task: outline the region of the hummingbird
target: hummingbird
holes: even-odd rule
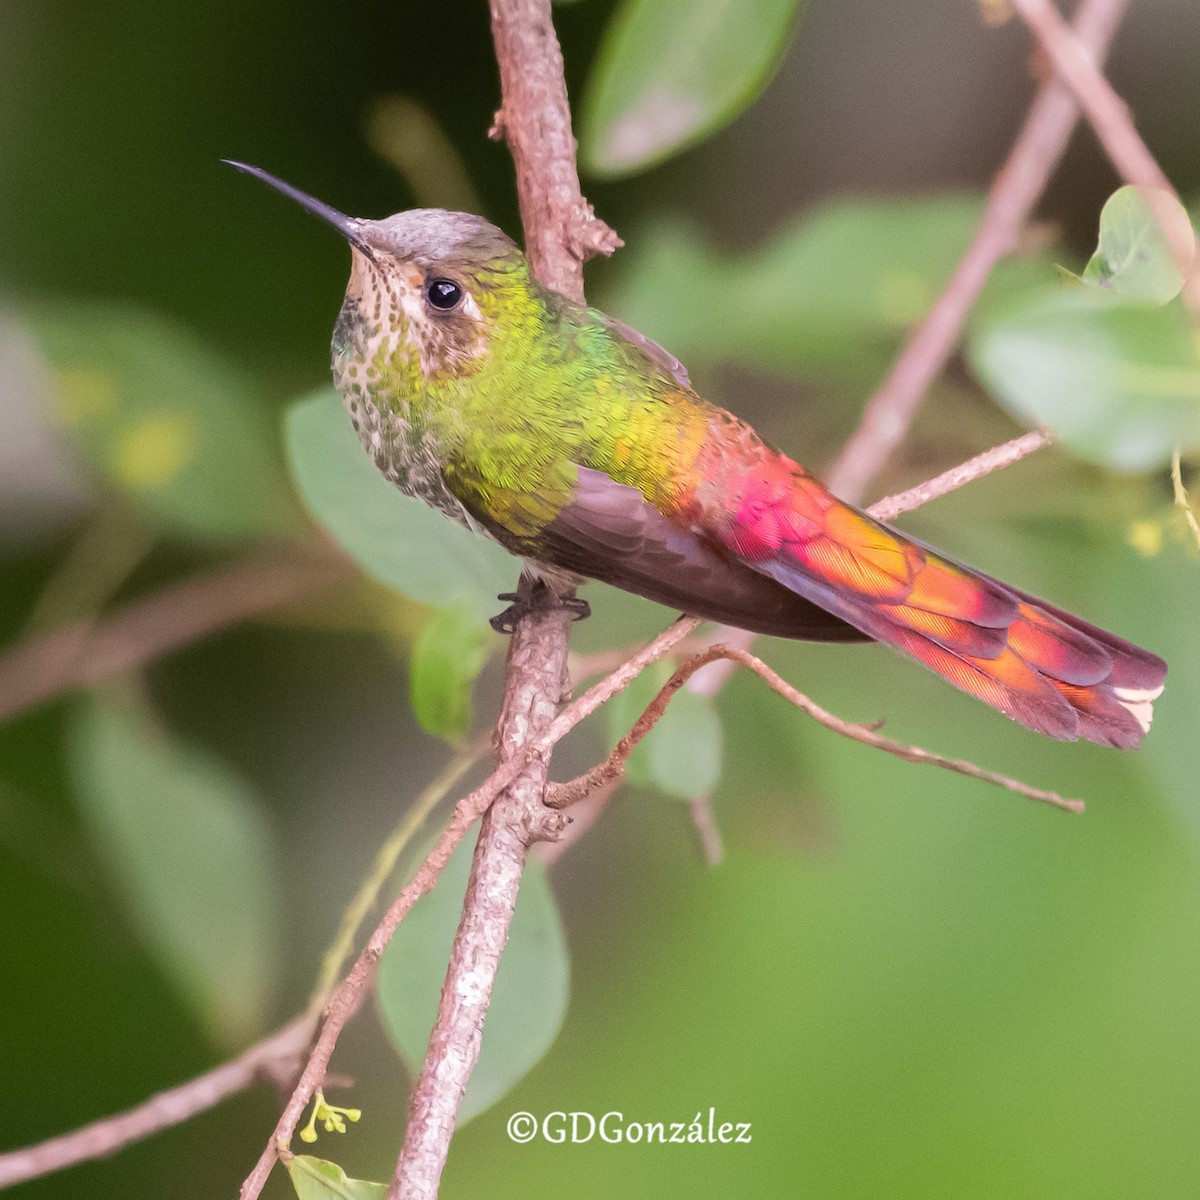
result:
[[[953,560],[837,498],[802,466],[766,443],[747,423],[698,396],[679,360],[622,322],[540,286],[515,241],[478,215],[420,208],[377,220],[350,217],[258,168],[231,161],[334,227],[351,247],[351,275],[332,338],[332,374],[363,446],[390,483],[518,555],[551,596],[568,597],[582,580],[600,580],[693,615],[768,635],[828,642],[878,641],[894,647],[1005,715],[1046,736],[1130,749],[1144,738],[1168,668],[1161,658],[1054,606]]]

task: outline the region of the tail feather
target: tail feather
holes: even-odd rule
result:
[[[1065,740],[1080,738],[1123,749],[1136,748],[1150,727],[1153,700],[1162,692],[1166,666],[1160,659],[1110,634],[1094,637],[1091,626],[1079,629],[1068,615],[1042,608],[1021,594],[1017,617],[1007,630],[981,629],[967,622],[951,623],[940,617],[936,628],[925,614],[908,606],[855,603],[841,596],[833,611],[855,627],[913,657],[957,687],[1039,733]],[[950,639],[955,623],[965,631]]]
[[[751,510],[743,505],[736,523],[721,530],[723,542],[748,565],[837,616],[870,637],[897,647],[963,690],[1034,730],[1061,739],[1084,738],[1103,745],[1133,749],[1149,730],[1153,702],[1162,691],[1167,666],[1159,657],[1030,595],[954,562],[837,500],[810,477],[794,467],[793,490],[779,489]]]
[[[1038,665],[1044,672],[1066,684],[1084,687],[1101,683],[1110,676],[1113,665],[1112,656],[1094,639],[1027,600],[1021,600],[1019,616],[1007,629],[1007,644],[1025,660]]]
[[[1009,646],[989,655],[976,655],[943,645],[921,632],[865,608],[851,615],[843,609],[842,616],[852,623],[858,623],[877,640],[893,646],[912,657],[960,689],[1037,732],[1060,739],[1072,740],[1080,735],[1079,713],[1072,701],[1053,680]]]

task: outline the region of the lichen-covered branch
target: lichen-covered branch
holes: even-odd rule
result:
[[[534,610],[517,623],[509,649],[504,704],[496,732],[500,764],[519,763],[521,769],[484,817],[460,921],[427,1054],[410,1102],[408,1124],[389,1196],[406,1200],[431,1200],[436,1196],[462,1096],[477,1060],[497,965],[508,935],[529,845],[557,834],[565,822],[543,804],[550,752],[530,754],[528,749],[553,722],[566,692],[570,614],[560,608]],[[615,250],[620,240],[593,214],[580,189],[561,52],[553,29],[550,0],[492,0],[490,10],[503,99],[495,130],[506,138],[514,159],[526,250],[534,274],[542,284],[579,301],[583,301],[582,263],[593,254]],[[518,593],[529,598],[538,586],[524,576]]]

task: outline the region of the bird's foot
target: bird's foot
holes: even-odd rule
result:
[[[591,613],[589,602],[574,595],[559,596],[551,589],[541,584],[528,591],[498,594],[497,600],[509,602],[509,607],[490,619],[490,626],[500,634],[512,634],[520,620],[530,613],[558,609],[569,611],[574,621],[586,619]]]

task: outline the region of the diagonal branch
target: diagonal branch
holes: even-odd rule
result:
[[[945,289],[896,360],[887,377],[866,406],[860,423],[827,475],[827,482],[839,496],[858,501],[905,437],[925,393],[953,351],[964,322],[996,263],[1015,248],[1022,228],[1061,157],[1078,116],[1078,106],[1067,86],[1054,80],[1041,88],[1007,161],[993,184],[982,220],[969,247]],[[1101,59],[1129,0],[1082,0],[1074,25],[1080,42]]]
[[[257,1200],[280,1154],[288,1148],[304,1110],[324,1080],[334,1050],[343,1029],[362,1004],[379,959],[397,927],[418,899],[432,890],[458,844],[504,789],[513,783],[526,763],[515,757],[496,770],[486,782],[458,802],[451,819],[420,868],[398,896],[372,934],[350,971],[333,993],[324,1012],[321,1028],[303,1071],[261,1156],[242,1186],[239,1200]]]
[[[900,493],[888,496],[869,506],[867,510],[875,519],[885,522],[892,522],[899,516],[956,490],[988,474],[1015,464],[1025,457],[1054,443],[1053,435],[1045,431],[1035,430],[987,450],[931,479]]]
[[[1175,190],[1136,130],[1130,111],[1100,70],[1091,46],[1065,21],[1051,0],[1010,0],[1014,9],[1032,32],[1049,60],[1059,81],[1068,88],[1085,115],[1115,168],[1128,182],[1169,191]]]
[[[1049,60],[1060,83],[1070,89],[1116,171],[1128,183],[1150,190],[1147,199],[1161,226],[1165,240],[1185,280],[1184,298],[1193,309],[1200,309],[1200,274],[1195,273],[1195,240],[1190,225],[1169,198],[1179,199],[1174,187],[1136,129],[1130,110],[1104,75],[1090,45],[1065,22],[1052,0],[1012,0],[1013,7],[1037,39],[1038,45]]]
[[[71,689],[93,685],[244,620],[315,595],[350,577],[350,563],[325,547],[286,551],[272,550],[168,586],[146,598],[132,601],[105,619],[82,621],[18,642],[0,657],[0,721]]]
[[[0,1190],[84,1162],[107,1156],[131,1143],[181,1123],[210,1108],[228,1096],[246,1089],[264,1076],[280,1074],[283,1063],[299,1060],[308,1044],[313,1020],[304,1014],[228,1062],[178,1086],[159,1093],[126,1112],[112,1115],[38,1144],[0,1155]]]
[[[622,778],[629,755],[663,715],[671,699],[698,670],[713,662],[726,660],[742,665],[755,673],[775,691],[819,723],[837,733],[910,762],[927,764],[997,785],[1032,800],[1047,803],[1064,811],[1083,812],[1083,801],[1065,798],[1056,792],[1039,789],[1007,776],[987,770],[969,761],[949,759],[918,747],[897,742],[880,734],[875,727],[847,721],[828,712],[790,684],[759,658],[739,648],[716,644],[697,654],[679,666],[614,750],[601,762],[574,780],[552,786],[547,793],[546,804],[562,809],[581,801],[597,789],[611,784]]]

